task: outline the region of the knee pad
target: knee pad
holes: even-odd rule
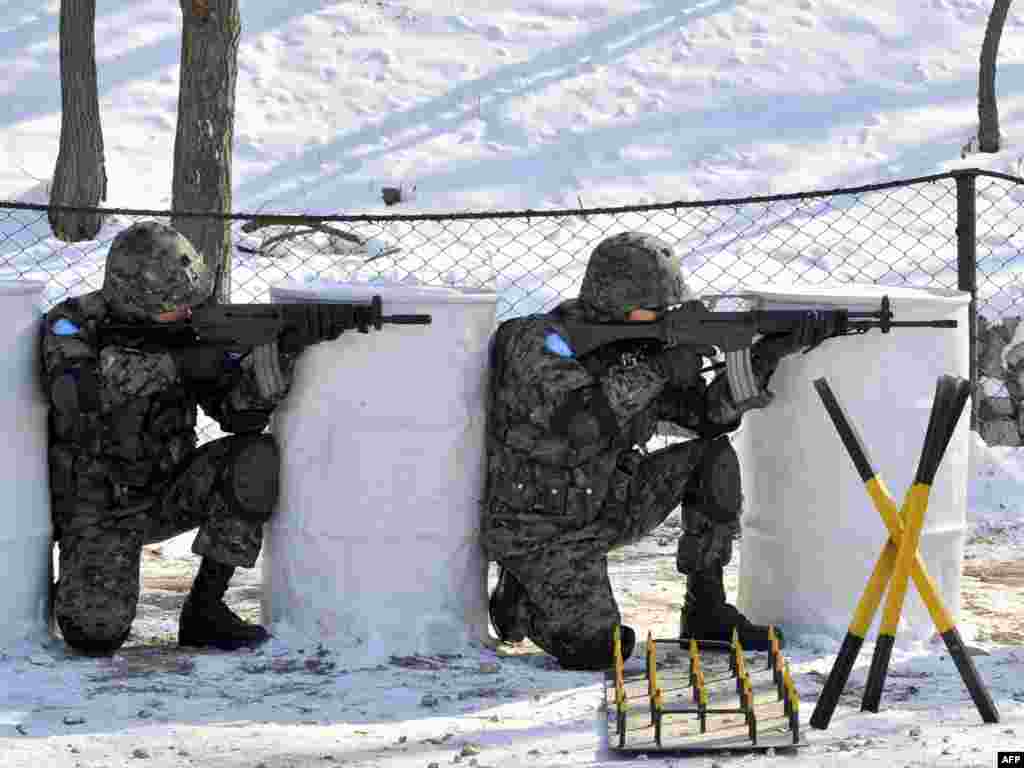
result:
[[[93,531],[87,536],[68,536],[60,543],[60,573],[53,600],[53,614],[67,644],[80,651],[96,655],[109,655],[118,649],[128,637],[136,614],[139,591],[139,566],[141,555],[140,535],[133,531]]]
[[[738,457],[728,437],[722,436],[711,441],[686,487],[683,504],[699,511],[713,523],[726,524],[733,523],[739,519],[743,501],[740,469]]]
[[[585,638],[573,638],[571,650],[566,649],[557,656],[560,665],[563,669],[578,671],[600,671],[612,669],[614,665],[613,630],[609,628]],[[634,630],[630,626],[620,625],[620,647],[623,660],[627,659],[634,650],[636,639]]]
[[[121,596],[107,594],[95,589],[72,589],[62,589],[59,580],[54,588],[52,611],[65,642],[74,649],[90,655],[110,655],[123,645],[130,632],[135,613],[134,603],[130,604]]]
[[[269,520],[278,500],[279,488],[280,462],[279,452],[273,436],[263,434],[256,436],[239,437],[230,455],[223,479],[223,491],[228,504],[232,511],[243,519],[263,524]]]
[[[91,655],[100,655],[107,656],[111,655],[121,647],[130,633],[130,625],[126,628],[117,626],[99,625],[94,621],[84,622],[72,617],[57,612],[57,622],[66,643],[76,650]]]

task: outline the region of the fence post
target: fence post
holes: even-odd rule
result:
[[[978,427],[978,413],[979,399],[978,395],[977,334],[977,296],[976,273],[977,246],[976,235],[976,172],[972,170],[955,173],[957,192],[957,232],[958,290],[970,292],[971,298],[969,309],[969,374],[972,398],[971,429],[976,431]]]

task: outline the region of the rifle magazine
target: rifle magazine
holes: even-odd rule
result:
[[[726,352],[726,374],[730,389],[736,406],[741,412],[753,408],[762,407],[771,399],[771,395],[762,388],[758,377],[753,368],[749,347],[731,352]]]

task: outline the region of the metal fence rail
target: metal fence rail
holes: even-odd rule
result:
[[[124,209],[74,209],[103,213],[105,223],[94,241],[70,244],[52,237],[45,205],[0,201],[0,279],[33,279],[47,282],[46,304],[101,287],[105,254],[117,232],[137,221],[150,218],[171,224],[172,217],[199,216],[231,220],[233,247],[229,298],[235,302],[268,301],[270,285],[281,280],[381,281],[494,288],[499,294],[498,319],[549,309],[577,292],[591,250],[605,236],[627,229],[644,230],[675,245],[688,286],[696,293],[726,293],[776,283],[818,285],[854,282],[970,291],[975,300],[971,332],[972,382],[988,396],[1012,401],[1014,419],[1021,392],[1013,372],[989,364],[979,376],[980,332],[1023,314],[1024,286],[1020,278],[1024,223],[1024,179],[981,170],[965,170],[881,184],[773,196],[572,210],[400,215],[289,216],[263,213],[223,215]]]

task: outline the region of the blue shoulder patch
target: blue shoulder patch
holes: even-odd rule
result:
[[[67,336],[74,335],[80,332],[80,328],[74,323],[66,318],[61,318],[53,323],[52,328],[53,333],[58,336]]]
[[[566,341],[557,333],[553,331],[549,331],[545,338],[545,349],[561,357],[568,358],[574,357],[574,352]]]

